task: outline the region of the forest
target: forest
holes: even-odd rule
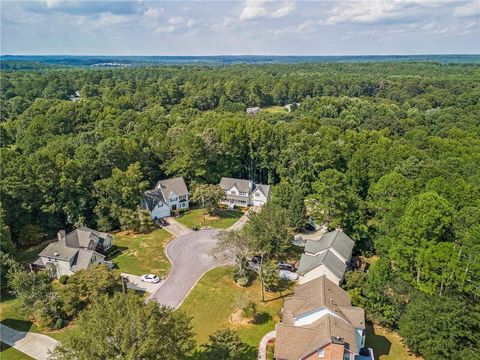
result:
[[[314,219],[333,228],[340,226],[356,241],[356,253],[373,260],[368,273],[351,272],[344,283],[356,304],[365,307],[369,318],[399,331],[408,347],[428,360],[478,358],[480,337],[480,64],[443,64],[426,62],[235,65],[186,65],[150,66],[109,69],[61,68],[29,64],[5,66],[1,73],[0,103],[1,199],[1,250],[4,254],[42,241],[62,229],[71,229],[81,224],[104,231],[130,227],[135,220],[143,191],[153,186],[159,179],[182,175],[190,188],[199,184],[217,184],[222,176],[245,178],[272,185],[275,202],[284,208],[299,193]],[[256,116],[245,115],[245,107],[258,106],[262,109]],[[282,106],[297,102],[302,104],[288,113]],[[81,96],[77,102],[68,98],[77,91]]]

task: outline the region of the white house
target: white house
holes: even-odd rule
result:
[[[305,253],[302,255],[297,273],[299,274],[299,283],[303,284],[316,278],[324,276],[338,285],[342,282],[349,262],[351,258],[354,245],[354,241],[341,230],[336,230],[325,234],[318,240],[307,240],[305,247]]]
[[[179,210],[187,210],[189,207],[189,194],[185,183],[182,177],[167,179],[158,181],[154,189],[145,192],[141,204],[142,208],[148,211],[153,219],[158,219],[170,216],[172,212]]]
[[[81,227],[66,235],[64,230],[59,231],[57,235],[58,241],[50,244],[40,253],[38,259],[32,263],[33,268],[51,270],[57,278],[63,275],[71,275],[75,272],[82,269],[86,269],[93,265],[104,264],[111,267],[112,263],[105,261],[105,256],[98,251],[105,251],[113,245],[113,239],[110,234],[99,232],[85,227]]]
[[[225,197],[222,201],[222,203],[232,206],[260,206],[265,204],[270,198],[270,185],[257,184],[250,180],[247,180],[223,177],[220,182],[220,187],[225,191]]]
[[[260,111],[260,107],[248,107],[250,108],[246,108],[246,114],[249,115],[255,115],[259,113]]]

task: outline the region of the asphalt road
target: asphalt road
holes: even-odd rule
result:
[[[166,248],[166,253],[173,265],[172,271],[162,284],[148,299],[157,301],[160,304],[172,307],[175,309],[178,308],[205,272],[223,264],[221,260],[214,258],[211,254],[211,250],[215,247],[217,240],[214,238],[219,231],[214,229],[196,231],[183,235],[171,241]]]

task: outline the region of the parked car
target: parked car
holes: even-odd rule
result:
[[[297,280],[299,276],[295,273],[287,270],[279,270],[278,274],[280,279],[283,279],[291,281],[295,281]]]
[[[288,263],[284,262],[280,262],[278,265],[278,268],[281,270],[286,270],[292,272],[296,271],[295,270],[294,266]]]
[[[160,282],[161,278],[156,275],[152,274],[146,274],[141,276],[141,281],[144,282],[156,284],[156,283]]]

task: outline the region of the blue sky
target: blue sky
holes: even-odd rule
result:
[[[127,1],[47,0],[43,1],[1,0],[1,54],[150,55],[210,55],[231,54],[299,55],[416,54],[480,53],[480,0],[472,1],[389,0],[379,1],[264,1],[256,0],[234,1],[153,1],[143,0]]]

